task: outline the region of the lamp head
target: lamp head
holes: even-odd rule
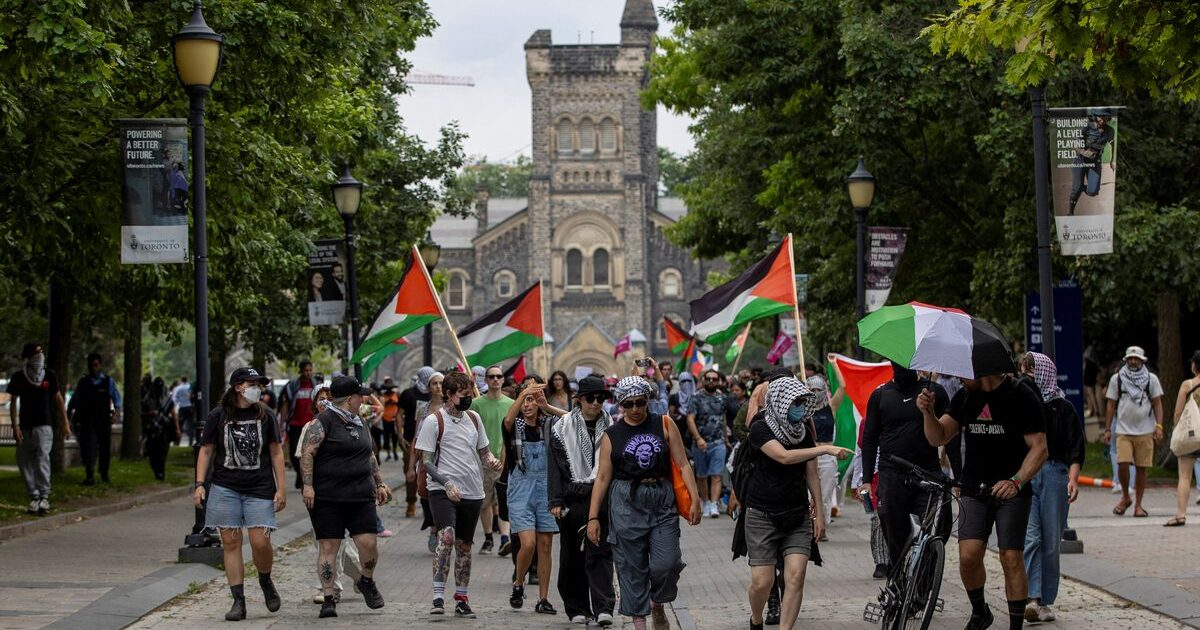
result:
[[[196,0],[190,21],[181,31],[172,37],[172,49],[175,66],[181,83],[188,90],[198,89],[206,91],[211,88],[221,64],[223,36],[213,31],[206,23],[203,17],[201,1]]]
[[[859,156],[857,169],[846,178],[847,186],[852,206],[856,209],[867,209],[872,205],[875,188],[875,178],[865,167],[865,161],[863,156]]]
[[[347,164],[342,175],[331,187],[335,205],[339,213],[345,217],[351,217],[355,215],[360,207],[364,185],[352,176]]]
[[[441,246],[432,239],[431,233],[427,232],[425,239],[418,247],[427,269],[432,270],[437,266],[440,258]]]

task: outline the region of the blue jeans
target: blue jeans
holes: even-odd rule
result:
[[[1040,600],[1041,605],[1053,605],[1057,597],[1060,583],[1060,545],[1066,522],[1068,503],[1068,466],[1062,462],[1048,461],[1031,481],[1033,496],[1026,533],[1024,551],[1024,562],[1028,578],[1028,592],[1030,599]]]

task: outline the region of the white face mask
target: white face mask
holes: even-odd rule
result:
[[[261,394],[261,388],[254,386],[248,386],[242,393],[243,397],[249,402],[254,403],[259,402]]]

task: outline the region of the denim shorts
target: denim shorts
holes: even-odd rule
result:
[[[261,527],[270,530],[276,529],[276,521],[273,500],[250,496],[213,484],[207,496],[205,528],[256,528]]]
[[[708,450],[702,450],[693,444],[692,451],[693,464],[696,476],[702,478],[706,477],[721,476],[725,465],[726,453],[726,447],[723,441],[708,442]]]
[[[557,523],[549,512],[546,480],[545,473],[524,475],[515,469],[510,475],[507,492],[508,518],[512,533],[532,530],[541,533],[555,533],[559,532]]]

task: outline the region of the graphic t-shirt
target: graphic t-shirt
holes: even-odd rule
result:
[[[718,392],[711,393],[701,390],[694,395],[691,402],[691,413],[695,414],[695,420],[697,428],[702,438],[707,442],[719,442],[724,440],[726,401],[725,394]]]
[[[809,502],[806,478],[806,462],[787,465],[780,463],[760,451],[770,441],[777,440],[766,421],[756,421],[751,424],[748,437],[750,446],[760,452],[754,454],[757,459],[754,471],[747,481],[745,504],[758,510],[771,513],[777,513],[808,506]],[[815,447],[815,443],[812,431],[807,431],[803,440],[797,445],[784,447],[789,450]]]
[[[52,426],[53,410],[55,396],[59,391],[59,383],[55,373],[47,368],[41,383],[31,383],[23,370],[17,371],[8,383],[7,390],[14,398],[10,403],[18,406],[20,430],[24,431],[40,426]]]
[[[656,478],[670,480],[671,470],[669,445],[665,437],[662,418],[655,416],[651,416],[637,426],[630,425],[622,419],[605,430],[611,442],[611,459],[614,470],[614,478],[626,480]]]
[[[998,481],[1008,479],[1018,472],[1029,450],[1024,439],[1025,434],[1045,433],[1045,413],[1040,394],[1027,384],[1007,376],[998,388],[990,392],[979,390],[972,391],[964,388],[957,393],[951,403],[949,415],[960,425],[965,445],[963,477],[966,488],[973,488],[982,483],[990,488]],[[980,418],[981,412],[986,405],[990,410],[990,418]],[[1024,483],[1021,494],[1028,495],[1031,491],[1031,486]]]
[[[236,492],[257,498],[272,499],[276,490],[269,449],[271,444],[280,442],[275,414],[268,410],[260,417],[256,408],[237,409],[232,418],[226,419],[224,408],[218,407],[211,412],[206,420],[201,439],[201,445],[214,445],[212,483]]]
[[[480,415],[484,429],[489,441],[489,448],[495,457],[500,458],[504,445],[502,434],[503,421],[514,400],[502,394],[497,400],[492,400],[486,396],[474,398],[470,409]]]
[[[489,446],[487,433],[476,430],[476,422],[470,416],[470,411],[458,416],[451,415],[448,411],[441,410],[444,426],[439,453],[435,458],[435,464],[440,474],[458,486],[462,499],[484,499],[479,450]],[[438,452],[438,418],[432,414],[422,421],[415,448],[428,453]],[[442,484],[429,477],[426,482],[429,490],[446,490]]]
[[[291,407],[289,426],[296,426],[301,427],[307,424],[313,419],[312,396],[314,385],[312,381],[308,379],[300,379],[292,401],[290,401]]]

